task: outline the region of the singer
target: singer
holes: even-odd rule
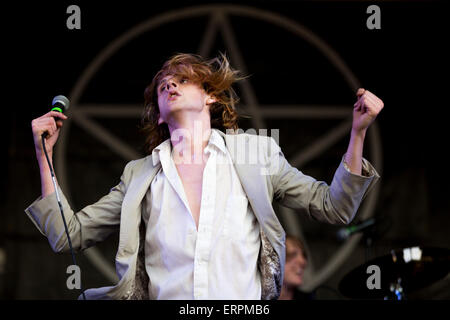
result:
[[[378,173],[362,155],[366,131],[383,107],[383,102],[372,93],[361,88],[356,93],[357,99],[353,111],[353,121],[349,145],[330,185],[303,174],[287,162],[279,146],[273,138],[236,132],[238,121],[236,107],[237,97],[232,88],[234,83],[243,79],[238,71],[232,69],[224,55],[208,60],[194,54],[177,54],[166,61],[145,91],[145,111],[142,123],[142,130],[146,136],[148,155],[144,158],[131,161],[125,167],[119,183],[97,202],[75,213],[58,187],[74,249],[80,251],[101,242],[114,231],[121,230],[116,262],[116,271],[120,280],[115,286],[85,290],[87,299],[279,299],[283,281],[285,260],[285,233],[272,207],[273,200],[320,221],[335,224],[347,224],[353,219],[362,200],[379,178]],[[31,121],[37,159],[40,167],[42,195],[25,210],[36,226],[46,236],[54,252],[68,251],[68,240],[65,234],[48,166],[43,155],[41,136],[46,131],[46,151],[51,155],[66,115],[53,111]],[[243,153],[247,154],[250,150],[257,153],[257,163],[249,163]]]

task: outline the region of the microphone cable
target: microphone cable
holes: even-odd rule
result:
[[[51,174],[52,180],[54,187],[57,200],[61,214],[65,230],[67,237],[70,250],[72,257],[73,264],[80,270],[76,262],[74,251],[72,246],[72,242],[69,233],[65,218],[64,216],[62,204],[60,199],[55,176],[52,166],[47,153],[45,143],[45,139],[47,135],[47,132],[44,132],[41,137],[42,138],[42,142],[43,148]],[[83,290],[81,279],[81,272],[80,275],[80,289],[82,293],[84,301],[86,298],[85,294]]]

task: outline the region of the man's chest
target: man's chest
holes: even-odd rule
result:
[[[198,228],[201,204],[203,184],[204,171],[206,164],[177,164],[176,167],[179,176],[192,214],[197,227]]]

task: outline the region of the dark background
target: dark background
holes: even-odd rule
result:
[[[380,128],[383,161],[379,195],[374,215],[388,220],[388,228],[375,239],[372,256],[386,255],[391,250],[415,245],[450,248],[450,215],[447,159],[448,139],[448,37],[447,24],[448,6],[438,1],[325,2],[272,1],[235,2],[286,16],[308,28],[338,52],[365,88],[373,92],[385,102],[385,108],[376,120]],[[71,264],[70,255],[57,255],[52,252],[45,238],[36,230],[23,211],[40,195],[40,182],[31,131],[31,120],[47,112],[53,96],[60,94],[68,95],[85,68],[106,45],[138,23],[164,12],[211,2],[155,2],[57,1],[41,3],[20,3],[3,9],[4,71],[4,115],[6,171],[1,186],[5,200],[1,202],[0,247],[6,255],[0,278],[0,299],[75,299],[79,293],[66,290],[66,266]],[[233,16],[232,22],[258,101],[264,104],[348,104],[351,108],[355,99],[354,93],[339,74],[317,51],[294,36],[264,22]],[[130,43],[111,58],[94,77],[81,97],[80,102],[143,104],[143,91],[163,61],[176,52],[196,52],[207,18],[201,18],[165,25]],[[66,156],[72,193],[72,206],[78,210],[98,199],[117,183],[126,162],[73,124]],[[287,157],[335,123],[328,121],[267,120],[268,128],[280,128],[280,144]],[[334,228],[306,222],[304,228],[313,262],[317,265],[323,264],[329,251],[335,250]],[[306,173],[329,182],[341,156],[345,152],[348,139],[344,140],[301,169]],[[143,141],[137,130],[138,119],[96,119],[139,151]],[[318,299],[343,299],[336,289],[342,276],[363,262],[364,244],[362,243],[348,261],[323,287],[330,289],[316,292]],[[83,284],[85,288],[111,285],[81,253],[78,259],[83,271]],[[449,299],[449,282],[448,278],[416,295],[420,299]],[[66,25],[66,7],[75,3],[81,7],[81,30],[67,30]],[[366,29],[366,6],[376,3],[381,9],[381,30]],[[109,242],[98,247],[113,263],[118,236],[113,236]],[[212,53],[226,50],[219,38]]]

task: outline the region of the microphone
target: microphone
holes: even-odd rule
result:
[[[72,243],[63,211],[63,206],[59,194],[56,179],[52,165],[47,153],[45,145],[45,139],[48,135],[47,131],[42,134],[42,141],[44,153],[49,167],[52,180],[55,192],[57,202],[60,210],[61,216],[63,223],[69,246],[70,251],[72,256],[73,265],[78,266],[76,261],[75,254],[73,248]],[[62,95],[58,95],[53,98],[51,111],[55,111],[63,113],[68,110],[70,104],[69,99]],[[86,300],[86,297],[80,282],[81,289],[84,300]],[[56,120],[61,120],[57,117],[52,117]]]
[[[352,235],[359,232],[363,231],[368,228],[375,224],[375,220],[374,218],[370,218],[357,225],[342,228],[337,232],[337,236],[340,241],[345,240],[349,238]]]
[[[57,95],[59,96],[55,96],[52,101],[52,107],[51,111],[57,111],[63,113],[67,111],[69,109],[70,103],[67,97],[66,97],[62,95]]]
[[[69,109],[70,103],[68,98],[62,95],[58,95],[54,97],[52,101],[52,107],[51,111],[55,111],[59,112],[64,113]],[[42,138],[46,138],[48,136],[48,132],[44,132],[42,136]],[[52,117],[56,120],[54,121],[60,120],[60,119],[56,117]]]

